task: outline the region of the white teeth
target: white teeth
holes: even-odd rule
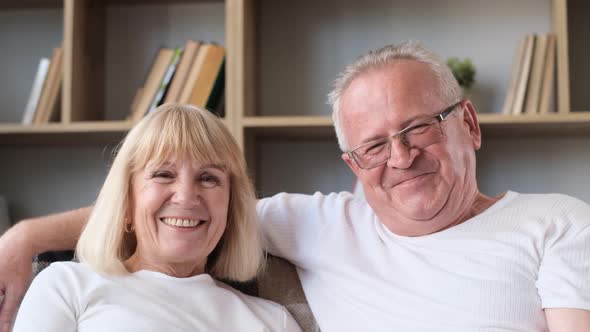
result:
[[[181,227],[194,227],[198,225],[200,221],[196,220],[183,219],[171,218],[161,218],[162,221],[167,224],[172,226]]]

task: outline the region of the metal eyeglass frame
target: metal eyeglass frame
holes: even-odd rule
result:
[[[388,161],[390,157],[386,159],[382,162],[376,165],[369,167],[362,167],[357,156],[355,152],[360,149],[368,145],[374,144],[381,141],[386,145],[388,141],[391,145],[391,140],[396,137],[405,134],[406,132],[423,125],[434,119],[439,123],[443,122],[456,107],[460,105],[463,101],[459,101],[446,108],[442,112],[437,115],[422,122],[415,124],[409,126],[388,137],[365,143],[355,148],[347,153],[355,162],[361,169],[370,169],[375,168],[384,164]],[[405,136],[402,136],[402,141],[404,141]]]

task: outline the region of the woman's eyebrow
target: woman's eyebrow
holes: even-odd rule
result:
[[[211,168],[221,170],[219,171],[226,171],[226,167],[224,165],[213,163],[209,163],[211,164],[206,164],[201,166],[200,169],[207,169]]]

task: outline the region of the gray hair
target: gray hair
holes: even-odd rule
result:
[[[386,65],[402,59],[412,60],[424,63],[431,69],[440,82],[440,95],[447,99],[449,103],[453,102],[462,98],[462,91],[457,81],[453,75],[449,67],[435,54],[418,43],[410,41],[401,43],[397,45],[389,45],[377,50],[373,50],[362,56],[352,63],[345,67],[334,82],[332,91],[328,95],[328,104],[333,108],[332,117],[340,149],[344,152],[349,151],[350,147],[345,137],[342,126],[340,111],[340,100],[343,93],[356,78],[371,70],[381,68]]]

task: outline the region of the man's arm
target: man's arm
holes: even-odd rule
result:
[[[581,309],[561,308],[549,308],[545,310],[546,319],[550,332],[563,332],[586,331],[590,331],[590,311]]]
[[[0,291],[4,296],[0,306],[0,332],[9,332],[19,304],[22,299],[31,280],[32,268],[32,259],[34,255],[47,251],[73,249],[90,213],[91,207],[83,208],[66,212],[22,221],[7,231],[0,239]]]

